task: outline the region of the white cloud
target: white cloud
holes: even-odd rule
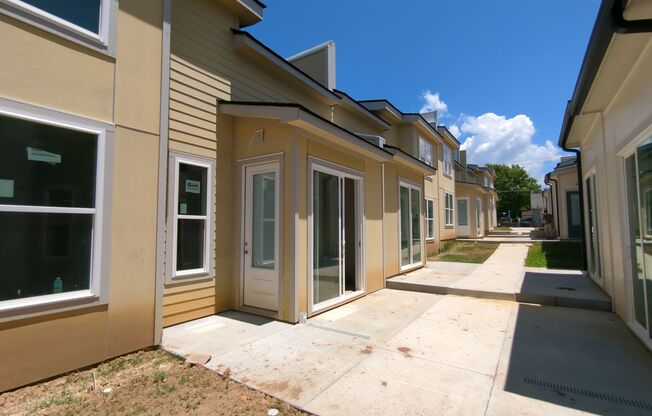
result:
[[[452,124],[447,127],[451,134],[457,138],[458,138],[461,136],[461,132],[459,127],[455,124]]]
[[[479,116],[473,116],[463,115],[460,130],[465,137],[464,144],[469,162],[483,165],[489,163],[517,164],[523,167],[530,175],[541,182],[545,173],[544,168],[545,163],[559,160],[562,152],[548,139],[542,146],[533,142],[533,137],[536,132],[533,121],[526,115],[521,114],[510,118],[492,113],[486,113]]]
[[[419,112],[424,113],[435,111],[437,111],[439,115],[444,115],[447,111],[447,104],[440,99],[439,93],[432,93],[431,90],[427,90],[422,94],[422,98],[425,102],[421,108]]]

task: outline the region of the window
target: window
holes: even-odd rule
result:
[[[449,147],[445,146],[444,147],[443,159],[444,173],[445,175],[452,176],[452,151]]]
[[[485,187],[489,187],[489,182],[487,177],[485,177],[487,176],[483,177],[483,186]]]
[[[399,181],[399,204],[400,250],[401,268],[403,269],[415,266],[421,263],[421,207],[422,203],[421,195],[421,191],[419,187],[411,183]]]
[[[17,115],[0,109],[0,206],[0,228],[2,235],[0,239],[0,311],[58,302],[87,299],[94,302],[100,298],[100,282],[103,258],[101,254],[104,149],[106,132],[102,129],[92,129],[84,125],[52,120],[50,116]],[[47,110],[34,110],[38,113],[54,113]]]
[[[419,160],[431,166],[433,165],[433,160],[432,156],[433,148],[432,144],[422,137],[419,137]]]
[[[430,198],[425,198],[426,208],[425,216],[426,230],[426,239],[430,240],[434,239],[435,222],[434,211],[434,200]]]
[[[454,206],[453,208],[454,201],[453,203],[454,198],[453,194],[446,192],[445,193],[445,225],[448,226],[453,226],[454,224]]]
[[[70,39],[101,50],[108,50],[110,35],[113,31],[109,24],[115,20],[110,17],[116,13],[117,0],[69,0],[63,1],[41,0],[0,0],[0,11],[19,19],[36,25],[44,29],[58,34]]]
[[[467,226],[468,224],[468,199],[459,199],[457,200],[458,222],[458,226]]]
[[[214,161],[188,156],[172,155],[170,168],[172,183],[170,191],[172,206],[169,212],[171,221],[167,229],[171,231],[170,240],[172,249],[169,257],[170,269],[168,274],[172,278],[205,277],[211,274],[212,215],[213,211],[212,198],[212,180],[214,173]]]

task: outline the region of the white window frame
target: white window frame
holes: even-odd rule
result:
[[[426,257],[425,252],[425,242],[423,226],[423,205],[422,201],[423,189],[416,183],[406,179],[399,177],[398,184],[398,190],[397,194],[398,200],[398,258],[401,272],[417,268],[423,265]],[[412,249],[412,237],[413,231],[412,226],[410,226],[409,240],[409,245],[408,245],[411,263],[404,265],[401,264],[402,257],[401,246],[401,225],[400,192],[402,187],[411,190],[415,190],[418,192],[419,206],[419,215],[420,219],[419,224],[420,230],[420,238],[421,260],[418,262],[412,262],[414,255]],[[412,195],[410,190],[409,196],[410,224],[412,224]]]
[[[443,145],[443,167],[444,167],[443,171],[444,175],[445,175],[452,178],[452,150],[449,146]]]
[[[170,284],[190,280],[212,278],[214,268],[213,259],[215,224],[214,209],[214,188],[215,160],[171,152],[169,158],[169,166],[168,213],[167,264],[166,283]],[[178,213],[179,185],[179,164],[193,165],[207,169],[206,191],[206,215],[187,215]],[[205,221],[204,234],[204,247],[203,264],[201,268],[177,271],[177,249],[178,219],[190,219],[201,220]]]
[[[419,149],[418,158],[423,162],[433,167],[433,144],[423,137],[419,135]]]
[[[445,211],[445,227],[454,227],[454,207],[455,199],[453,194],[445,191],[444,193],[445,205],[444,207]],[[449,200],[450,202],[450,208],[449,205]]]
[[[112,184],[112,175],[113,125],[53,110],[18,102],[0,97],[0,114],[4,116],[96,135],[97,139],[95,196],[95,208],[59,207],[0,204],[0,212],[49,213],[87,214],[93,215],[91,256],[90,260],[89,289],[0,301],[0,322],[102,304],[108,303],[108,268],[110,257],[110,244],[103,244],[103,235],[110,233],[111,204],[110,191]]]
[[[427,197],[425,199],[425,211],[424,215],[425,219],[425,229],[426,239],[431,241],[435,239],[435,203],[433,198]],[[428,217],[428,205],[432,204],[433,217]],[[429,228],[428,226],[431,221],[432,223],[432,235],[429,235]]]
[[[0,0],[0,12],[54,34],[115,57],[116,21],[118,6],[118,0],[100,0],[99,34],[92,32],[75,24],[20,0]]]

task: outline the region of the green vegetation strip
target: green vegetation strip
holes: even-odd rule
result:
[[[561,241],[557,242],[539,242],[533,243],[528,252],[525,262],[525,266],[532,267],[543,267],[553,269],[572,269],[576,270],[581,269],[582,263],[582,248],[580,242],[570,241]]]
[[[479,264],[484,262],[496,249],[500,245],[497,243],[471,242],[453,240],[444,242],[444,252],[428,259],[431,261],[452,262],[474,263]]]

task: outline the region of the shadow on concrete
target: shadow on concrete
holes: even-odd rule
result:
[[[612,313],[575,309],[528,305],[519,305],[504,389],[512,393],[583,411],[606,415],[652,415],[652,355],[629,330],[619,318]]]
[[[274,319],[269,318],[238,311],[227,311],[217,314],[220,316],[225,318],[234,320],[253,325],[260,326],[267,324],[274,321]]]
[[[532,269],[526,269],[521,285],[515,294],[515,301],[525,303],[535,303],[545,305],[569,307],[598,310],[612,312],[612,306],[610,297],[588,277],[584,273],[577,271],[552,271],[544,269],[540,271],[532,271]]]

